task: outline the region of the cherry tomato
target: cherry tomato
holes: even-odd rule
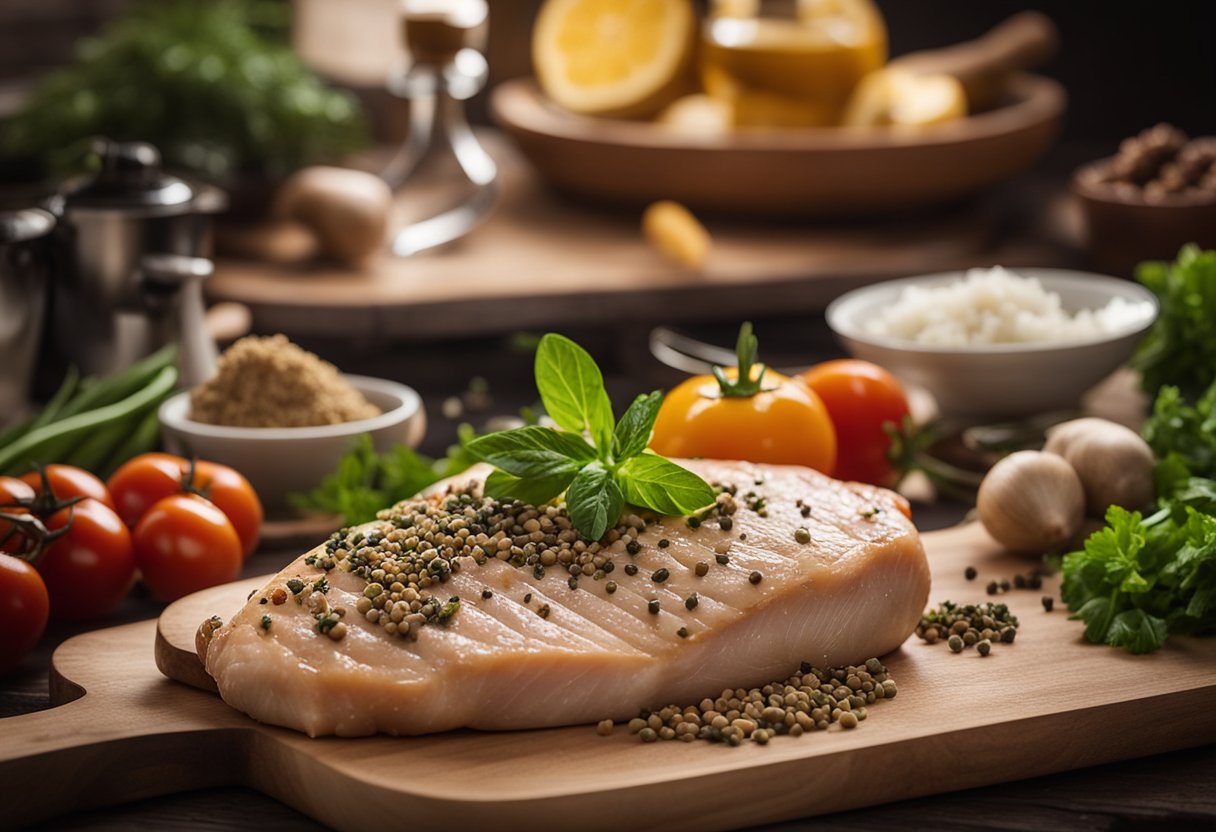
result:
[[[651,447],[659,454],[674,457],[691,457],[802,465],[830,474],[835,464],[836,440],[832,423],[822,402],[811,390],[783,375],[753,367],[757,345],[746,323],[738,341],[740,371],[724,370],[720,376],[699,376],[687,379],[666,395],[656,419]]]
[[[77,496],[96,500],[110,509],[114,509],[114,502],[104,482],[84,469],[68,465],[52,464],[44,466],[46,477],[56,498],[66,500]],[[38,471],[30,471],[19,478],[32,487],[38,494],[42,494],[42,478]]]
[[[189,461],[177,456],[160,453],[147,453],[133,458],[113,473],[108,483],[119,513],[128,526],[133,527],[150,507],[163,498],[183,491],[183,481],[189,474]],[[200,459],[196,463],[192,487],[213,503],[229,518],[241,541],[243,556],[248,557],[255,548],[259,537],[263,515],[261,503],[247,479],[230,467]]]
[[[12,670],[37,643],[45,629],[48,620],[49,602],[48,594],[43,580],[33,566],[23,560],[0,553],[0,619],[3,623],[4,631],[0,643],[0,676]]]
[[[28,509],[17,504],[30,501],[36,496],[34,490],[26,483],[16,477],[0,476],[0,513],[15,515],[29,514]],[[24,536],[12,532],[12,524],[0,519],[0,552],[21,553],[27,551],[29,547]]]
[[[234,580],[238,576],[242,561],[241,542],[232,524],[220,509],[210,502],[194,494],[174,494],[157,502],[145,513],[134,530],[135,557],[144,581],[163,600],[174,600],[195,591]]]
[[[69,508],[61,509],[45,522],[51,532],[70,526],[66,535],[52,542],[37,562],[37,568],[46,583],[50,597],[52,616],[58,620],[85,620],[101,617],[112,611],[123,598],[133,582],[136,566],[130,532],[113,510],[93,499],[86,499]]]
[[[165,497],[182,492],[181,481],[188,462],[181,457],[163,453],[146,453],[135,457],[120,466],[108,479],[107,486],[112,495],[117,512],[126,525],[133,528],[146,511],[154,504]]]
[[[231,467],[199,459],[196,469],[195,486],[228,517],[241,542],[243,558],[247,558],[255,549],[259,538],[263,517],[263,509],[257,494],[246,478]]]
[[[883,368],[866,361],[843,359],[819,364],[805,371],[801,377],[824,403],[834,425],[838,444],[838,454],[834,476],[840,479],[860,481],[885,486],[893,485],[896,475],[887,458],[890,440],[883,427],[890,422],[899,428],[909,411],[907,398],[898,380]]]

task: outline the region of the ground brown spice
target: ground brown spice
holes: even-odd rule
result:
[[[208,424],[247,427],[301,427],[343,423],[373,417],[381,412],[350,384],[333,365],[302,349],[280,334],[268,337],[250,336],[237,341],[219,359],[216,376],[191,392],[191,419]]]

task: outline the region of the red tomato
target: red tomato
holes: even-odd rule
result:
[[[159,453],[147,453],[133,458],[113,473],[108,482],[120,515],[128,526],[134,527],[149,508],[164,497],[183,492],[182,481],[188,476],[190,462],[180,457]],[[199,459],[195,465],[194,481],[190,486],[217,506],[230,520],[241,541],[244,558],[253,552],[258,540],[263,516],[261,503],[249,482],[237,471],[227,466]]]
[[[22,515],[30,512],[19,504],[30,501],[36,496],[33,489],[23,481],[14,477],[0,476],[0,513],[15,515]],[[0,519],[0,552],[20,553],[28,550],[29,546],[24,536],[12,532],[12,523]]]
[[[844,480],[853,480],[887,486],[893,485],[896,473],[886,458],[891,442],[883,427],[890,422],[899,428],[909,411],[908,402],[902,386],[889,372],[874,364],[862,360],[843,359],[819,364],[805,371],[801,377],[823,402],[834,425],[837,439],[837,458],[834,476]]]
[[[59,464],[44,465],[46,477],[56,498],[66,500],[77,496],[96,500],[111,509],[115,508],[109,491],[101,480],[86,470],[72,466]],[[19,478],[32,487],[38,494],[42,494],[42,477],[38,471],[30,471]]]
[[[92,499],[86,499],[51,516],[45,523],[52,532],[71,524],[67,534],[51,543],[37,562],[37,568],[46,583],[50,595],[52,616],[59,620],[85,620],[104,616],[113,610],[122,599],[132,584],[136,567],[130,532],[113,510]]]
[[[37,571],[26,561],[0,553],[0,619],[3,623],[4,632],[0,642],[0,676],[12,670],[37,643],[45,629],[48,618],[49,602],[47,590]]]
[[[135,457],[120,466],[108,479],[107,486],[113,497],[117,513],[128,527],[134,527],[146,511],[154,504],[165,497],[181,492],[181,481],[188,462],[180,457],[163,453],[146,453]]]
[[[243,555],[246,559],[256,548],[263,518],[263,508],[253,488],[246,478],[233,468],[216,463],[200,460],[196,464],[195,486],[229,518],[241,542]]]
[[[175,494],[158,501],[145,513],[134,530],[135,557],[145,583],[163,600],[174,600],[195,591],[234,580],[238,576],[242,561],[241,542],[232,524],[220,509],[210,502],[194,494]]]

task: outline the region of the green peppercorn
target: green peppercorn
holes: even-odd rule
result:
[[[804,527],[800,527],[795,530],[794,536],[797,543],[805,545],[810,543],[811,537],[809,530]]]
[[[961,652],[964,648],[964,642],[962,637],[957,634],[953,634],[948,640],[948,646],[951,651],[957,653]]]
[[[975,644],[977,652],[981,656],[988,656],[991,650],[991,643],[989,639],[983,639]]]

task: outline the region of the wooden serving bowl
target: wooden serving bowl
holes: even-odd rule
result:
[[[1078,169],[1072,180],[1072,190],[1079,202],[1084,225],[1085,244],[1094,265],[1112,274],[1131,275],[1137,264],[1145,260],[1173,260],[1185,244],[1194,243],[1204,248],[1216,248],[1216,193],[1172,194],[1150,202],[1138,192],[1121,191],[1105,180],[1104,174],[1114,159],[1106,158],[1085,165]]]
[[[532,79],[518,79],[497,86],[491,100],[492,113],[543,177],[561,192],[634,207],[659,199],[674,199],[696,209],[732,214],[829,218],[875,216],[951,202],[977,193],[1027,169],[1039,159],[1055,137],[1067,98],[1059,83],[1044,77],[1021,73],[1011,78],[1005,105],[948,124],[917,130],[852,131],[841,128],[751,130],[725,135],[694,136],[645,122],[590,118],[564,112],[547,102]]]

